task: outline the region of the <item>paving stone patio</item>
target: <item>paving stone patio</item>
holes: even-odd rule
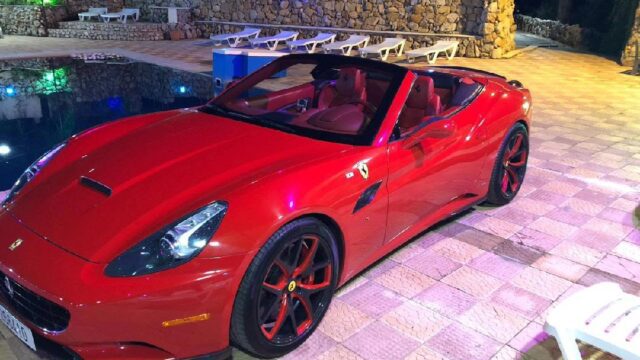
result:
[[[624,68],[605,58],[560,47],[537,49],[507,60],[457,59],[438,63],[473,67],[502,74],[521,81],[532,91],[534,102],[534,122],[531,131],[531,155],[526,179],[517,200],[502,208],[478,207],[418,237],[343,287],[334,299],[328,314],[315,334],[287,359],[432,359],[470,360],[479,359],[558,359],[560,355],[556,342],[542,331],[545,316],[558,300],[585,286],[611,280],[620,283],[626,291],[640,295],[640,78],[623,74]],[[153,43],[32,38],[9,36],[0,41],[0,57],[28,56],[68,52],[72,49],[120,49],[142,60],[155,61],[193,71],[209,71],[211,48],[199,45],[203,40]],[[0,359],[31,359],[36,358],[5,328],[0,326]],[[585,358],[605,359],[611,356],[583,346]],[[233,355],[240,360],[248,356],[237,350]]]

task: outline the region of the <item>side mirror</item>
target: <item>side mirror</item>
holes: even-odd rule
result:
[[[451,120],[439,119],[426,125],[409,135],[404,141],[404,148],[410,148],[429,138],[436,139],[441,139],[453,136],[455,132],[455,123]]]

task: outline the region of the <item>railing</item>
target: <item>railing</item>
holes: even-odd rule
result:
[[[201,20],[194,23],[204,23],[224,25],[257,27],[281,29],[292,29],[318,31],[337,32],[356,33],[376,35],[414,36],[437,37],[460,38],[465,38],[474,39],[478,37],[474,35],[460,34],[434,33],[403,31],[371,30],[347,28],[326,27],[295,25],[263,24],[212,20],[205,21]]]

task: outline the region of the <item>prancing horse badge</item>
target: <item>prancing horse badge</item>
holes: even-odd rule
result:
[[[357,168],[361,175],[365,180],[368,179],[369,175],[369,169],[367,164],[363,162],[361,162],[357,164]]]

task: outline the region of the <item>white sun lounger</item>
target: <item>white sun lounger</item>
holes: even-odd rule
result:
[[[281,42],[291,41],[296,40],[299,33],[292,31],[283,31],[275,35],[264,37],[258,37],[249,40],[251,47],[258,47],[264,44],[268,49],[273,51],[277,49],[278,44]]]
[[[91,18],[95,17],[99,19],[101,14],[105,14],[109,11],[108,10],[107,8],[94,8],[90,7],[87,12],[84,12],[78,13],[78,16],[80,21],[84,21],[88,19],[90,20]]]
[[[314,53],[317,46],[322,45],[328,43],[333,43],[337,34],[325,33],[320,33],[312,38],[306,39],[302,39],[291,41],[287,41],[287,45],[291,52],[293,52],[299,48],[303,48],[308,53]]]
[[[362,57],[365,57],[370,54],[376,54],[380,57],[382,61],[386,61],[389,55],[392,50],[397,56],[401,56],[403,52],[406,40],[401,38],[385,38],[382,43],[377,44],[373,45],[367,46],[359,50]]]
[[[407,51],[406,54],[408,62],[412,63],[418,57],[426,56],[429,64],[433,64],[436,60],[440,53],[444,53],[450,61],[456,55],[459,43],[458,41],[437,41],[433,46],[429,47],[425,47],[413,50]]]
[[[326,53],[339,50],[343,55],[349,55],[351,51],[355,48],[361,48],[366,47],[370,39],[370,36],[355,35],[351,35],[349,38],[343,41],[339,41],[323,46],[324,52]]]
[[[604,282],[579,291],[559,303],[556,308],[551,310],[544,327],[545,331],[556,338],[565,360],[580,360],[581,356],[576,340],[581,340],[624,359],[640,360],[640,348],[638,344],[640,340],[640,298],[623,292],[618,284],[608,282]]]
[[[231,47],[236,47],[240,44],[243,39],[249,40],[253,38],[257,38],[261,30],[257,28],[245,27],[242,31],[234,33],[226,34],[211,35],[210,38],[214,43],[214,45],[220,45],[225,42]]]
[[[100,16],[104,21],[108,23],[111,19],[116,19],[121,22],[126,24],[128,17],[131,17],[133,21],[138,21],[140,12],[139,8],[123,8],[120,12],[101,14]]]
[[[138,21],[139,19],[140,13],[140,9],[136,8],[125,8],[121,10],[122,16],[121,22],[125,23],[127,22],[127,18],[130,17],[134,21]]]

